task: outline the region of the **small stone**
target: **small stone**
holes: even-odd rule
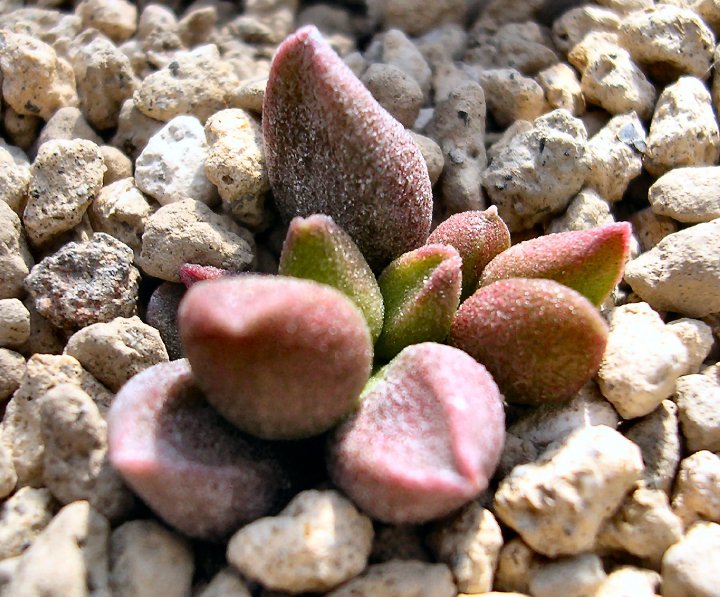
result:
[[[411,595],[441,597],[456,597],[457,589],[453,582],[451,572],[445,564],[436,564],[421,562],[413,560],[392,560],[385,563],[375,564],[367,568],[364,573],[337,589],[328,593],[326,597],[353,597],[357,596],[392,597],[406,597]]]
[[[648,196],[653,212],[662,216],[666,216],[683,223],[690,223],[707,222],[716,218],[720,217],[720,193],[718,189],[720,182],[720,166],[675,168],[662,176],[649,188]]]
[[[137,7],[134,3],[124,0],[83,0],[76,6],[76,14],[81,17],[84,29],[93,28],[98,30],[117,43],[124,41],[135,33],[137,26]]]
[[[670,400],[663,400],[660,405],[648,415],[634,423],[625,433],[626,437],[640,447],[645,467],[643,478],[644,485],[649,489],[660,489],[669,495],[674,481],[677,468],[681,458],[681,444],[677,411],[677,406]]]
[[[99,323],[88,326],[71,336],[65,349],[65,353],[75,357],[94,376],[114,392],[118,391],[122,385],[139,372],[157,363],[168,361],[168,356],[159,333],[156,329],[142,322],[138,317],[128,318],[117,318],[107,323]]]
[[[504,128],[516,120],[534,120],[546,111],[545,95],[542,87],[533,79],[523,75],[515,69],[492,69],[479,72],[479,81],[485,93],[488,109],[498,126]]]
[[[621,22],[619,30],[619,39],[622,44],[631,54],[636,62],[648,68],[651,73],[662,80],[674,80],[678,75],[685,74],[703,79],[707,78],[711,70],[715,39],[713,33],[696,12],[689,8],[683,8],[669,4],[658,4],[653,9],[636,12],[626,16]]]
[[[678,231],[678,225],[676,221],[670,218],[663,216],[658,216],[649,206],[633,214],[630,219],[633,229],[634,237],[638,240],[642,252],[646,252],[653,248],[664,238],[670,234]]]
[[[20,354],[14,351],[4,348],[0,348],[0,404],[8,399],[19,386],[24,375],[25,371],[25,358]]]
[[[64,329],[77,329],[95,323],[109,321],[117,317],[130,317],[136,313],[140,273],[133,265],[133,252],[127,245],[104,233],[97,232],[88,243],[68,243],[53,255],[47,257],[34,267],[26,279],[26,286],[39,313],[57,327]]]
[[[416,80],[395,66],[386,64],[376,64],[371,65],[364,73],[361,80],[381,106],[385,109],[404,126],[408,128],[413,125],[423,104],[423,92]]]
[[[594,595],[594,597],[655,597],[659,592],[661,577],[657,572],[650,570],[628,566],[622,566],[610,573],[606,579]]]
[[[688,365],[685,373],[690,374],[699,373],[704,362],[712,350],[714,344],[712,329],[709,325],[700,320],[688,318],[681,318],[673,321],[668,324],[669,328],[675,333],[687,348],[689,355]]]
[[[720,452],[720,413],[717,408],[720,403],[720,385],[711,377],[699,374],[681,376],[676,383],[676,400],[681,428],[689,452],[696,452],[702,450]]]
[[[75,87],[75,79],[72,68],[66,61],[59,57],[51,46],[29,35],[4,30],[0,34],[0,68],[3,74],[2,86],[3,98],[17,114],[42,117],[46,121],[60,107],[78,105],[78,97]]]
[[[491,35],[481,30],[473,36],[473,47],[466,52],[465,58],[467,62],[480,66],[483,70],[492,69],[515,69],[526,76],[533,77],[540,71],[558,62],[558,57],[554,50],[548,30],[530,19],[523,22],[509,22],[503,24]]]
[[[181,40],[186,47],[191,48],[210,42],[218,21],[218,9],[212,5],[208,5],[193,9],[189,9],[183,16],[178,23],[178,34]]]
[[[440,183],[440,192],[443,212],[448,215],[471,210],[482,210],[485,206],[480,185],[482,172],[487,164],[484,144],[486,112],[485,95],[480,85],[469,80],[452,89],[447,98],[438,102],[430,121],[425,129],[428,136],[437,142],[442,151],[444,159],[443,177]]]
[[[38,151],[41,146],[48,141],[55,140],[65,140],[84,139],[90,141],[98,146],[102,144],[102,139],[92,128],[88,123],[80,109],[75,107],[61,107],[50,118],[40,132],[34,146]]]
[[[640,297],[658,310],[675,311],[687,316],[699,318],[720,311],[720,264],[717,259],[720,249],[720,217],[709,222],[697,224],[664,237],[654,248],[628,263],[625,270],[625,280]]]
[[[107,185],[102,188],[90,206],[89,211],[90,221],[95,231],[106,233],[127,244],[133,251],[136,263],[142,247],[142,238],[147,220],[154,213],[155,208],[135,185],[133,178],[125,178]]]
[[[658,314],[645,302],[619,306],[610,315],[610,330],[606,350],[597,375],[598,384],[602,393],[625,419],[648,415],[665,399],[672,395],[677,378],[685,373],[689,359],[688,351],[676,335],[666,327]]]
[[[552,26],[552,37],[556,47],[567,54],[576,44],[580,43],[588,33],[597,32],[617,32],[620,25],[620,19],[617,13],[611,10],[592,5],[585,5],[570,9],[555,20]]]
[[[443,23],[462,23],[465,15],[466,7],[462,0],[443,0],[435,1],[423,0],[419,2],[406,0],[392,0],[386,1],[368,0],[368,9],[371,15],[382,24],[385,29],[395,28],[403,30],[409,35],[421,35]]]
[[[525,542],[538,552],[551,557],[579,554],[592,548],[602,523],[620,504],[624,496],[642,474],[643,465],[639,448],[610,428],[601,425],[581,429],[573,433],[558,446],[547,451],[537,462],[517,467],[502,481],[495,495],[495,512],[503,522],[518,532]]]
[[[359,513],[351,503],[335,491],[308,490],[300,493],[277,516],[260,519],[244,527],[232,537],[227,549],[227,560],[244,575],[258,581],[267,588],[295,592],[322,592],[327,591],[356,576],[365,568],[372,544],[373,531],[370,519]]]
[[[535,119],[532,130],[515,135],[483,174],[483,185],[511,232],[526,229],[564,210],[570,201],[580,190],[588,174],[589,166],[585,156],[587,137],[584,125],[565,110],[556,110]]]
[[[661,571],[662,577],[662,593],[664,597],[686,597],[690,595],[701,597],[710,597],[717,593],[717,588],[720,584],[720,524],[708,523],[699,523],[692,527],[684,538],[668,550],[663,558]]]
[[[578,77],[574,69],[565,63],[557,63],[539,72],[536,78],[538,83],[543,89],[546,101],[551,109],[566,109],[574,116],[580,116],[585,112],[586,104]]]
[[[113,595],[120,597],[149,597],[153,595],[190,595],[194,566],[192,552],[185,540],[151,520],[134,520],[125,523],[114,530],[110,538],[110,585]]]
[[[457,514],[435,524],[428,541],[439,562],[447,564],[450,568],[459,591],[467,593],[484,593],[491,590],[499,552],[503,542],[501,530],[492,513],[475,502],[472,502]]]
[[[609,45],[598,51],[592,52],[582,72],[581,87],[587,102],[601,107],[612,115],[619,115],[635,111],[644,121],[652,116],[656,98],[656,90],[652,83],[648,81],[641,69],[633,62],[628,52],[622,48]]]
[[[395,66],[415,79],[427,100],[430,91],[432,70],[418,48],[408,36],[404,28],[397,29],[390,29],[382,35],[381,55],[378,60],[384,63]],[[415,6],[410,13],[414,18]],[[449,0],[453,2],[458,0]]]
[[[8,150],[10,146],[4,147],[0,144],[0,201],[4,201],[16,214],[21,215],[27,199],[27,193],[28,187],[31,177],[30,166],[21,149],[22,156],[14,155]]]
[[[681,539],[683,535],[683,524],[680,518],[671,510],[668,497],[665,492],[641,487],[628,496],[622,505],[602,527],[597,539],[600,550],[620,551],[625,552],[649,562],[653,568],[658,568],[666,550]]]
[[[136,38],[140,40],[144,51],[161,53],[181,49],[182,45],[179,35],[178,19],[170,7],[159,4],[150,3],[144,6],[137,22],[137,33]]]
[[[207,586],[198,593],[196,597],[252,597],[250,590],[239,574],[235,572],[232,568],[227,567],[216,574],[207,585]]]
[[[259,228],[266,219],[264,208],[265,195],[270,188],[265,161],[264,145],[260,123],[249,113],[239,109],[229,109],[218,112],[209,118],[205,125],[205,133],[209,147],[204,167],[208,180],[217,187],[224,209],[240,224]]]
[[[594,594],[607,577],[603,568],[602,561],[597,555],[589,553],[560,559],[539,566],[532,572],[529,585],[530,592],[533,597],[555,597],[559,595],[566,597],[585,597]]]
[[[614,218],[611,212],[609,203],[594,190],[589,187],[581,191],[569,204],[564,214],[550,221],[546,230],[548,234],[571,231],[586,230],[596,227],[614,223]]]
[[[720,523],[720,496],[717,491],[720,481],[720,456],[706,450],[701,450],[681,461],[673,496],[672,505],[673,509],[688,529],[697,521],[707,521]]]
[[[41,117],[28,114],[19,114],[14,110],[9,105],[5,104],[3,118],[4,136],[9,142],[25,151],[31,150],[43,121]]]
[[[19,299],[13,298],[9,299],[0,299],[0,347],[7,348],[17,348],[28,340],[30,333],[30,315],[27,309]]]
[[[233,96],[232,103],[233,107],[253,112],[257,115],[261,115],[265,91],[267,84],[267,77],[243,80],[235,91]]]
[[[586,181],[587,186],[596,190],[603,199],[612,202],[621,200],[631,181],[639,176],[642,170],[642,153],[644,149],[645,131],[642,123],[636,114],[628,114],[613,117],[587,144],[587,159],[590,165],[590,171]]]
[[[135,166],[135,183],[140,190],[154,198],[162,205],[188,198],[210,204],[216,201],[217,191],[205,174],[204,164],[208,154],[208,147],[202,123],[193,116],[176,116],[151,138],[137,159]]]
[[[120,110],[124,102],[132,96],[139,82],[135,75],[129,58],[109,40],[101,36],[90,39],[89,32],[79,36],[77,45],[71,59],[75,74],[81,109],[87,120],[96,130],[102,131],[116,127]]]
[[[146,318],[147,323],[157,329],[167,350],[170,360],[175,360],[183,357],[184,353],[180,339],[177,323],[177,311],[181,300],[185,292],[184,285],[164,282],[152,293],[147,307]]]
[[[133,164],[129,157],[116,148],[108,145],[101,145],[100,150],[105,168],[105,172],[102,185],[106,186],[122,179],[133,177]]]
[[[97,406],[91,397],[75,384],[59,384],[41,397],[40,408],[42,435],[45,446],[43,464],[43,482],[63,505],[79,500],[88,500],[91,506],[111,521],[127,515],[133,505],[133,497],[107,459],[107,426]]]
[[[248,269],[253,263],[254,243],[250,234],[227,216],[214,213],[203,203],[189,198],[165,205],[147,219],[142,239],[142,249],[138,260],[145,273],[172,282],[180,282],[179,267],[185,263],[195,263],[212,266],[236,272]]]
[[[431,184],[435,186],[444,170],[445,160],[442,149],[439,144],[429,137],[410,131],[410,133],[420,150],[426,163]]]
[[[674,168],[688,166],[711,166],[717,163],[720,153],[720,134],[713,110],[710,93],[700,79],[692,77],[681,77],[678,81],[666,87],[658,99],[651,124],[643,164],[646,170],[655,176],[659,176]]]
[[[520,593],[528,593],[531,573],[545,560],[534,551],[519,537],[514,537],[504,544],[500,551],[495,579],[495,588],[504,591],[516,591]]]
[[[34,260],[28,248],[20,218],[6,202],[0,200],[0,298],[21,298],[24,294],[24,281],[34,263]]]
[[[239,82],[231,64],[221,59],[218,48],[212,43],[189,51],[179,51],[174,53],[172,61],[164,68],[146,76],[133,96],[136,107],[148,117],[167,122],[180,115],[195,116],[202,124],[215,112],[229,107],[233,93]]]
[[[63,350],[66,340],[64,332],[53,325],[44,317],[39,314],[35,306],[33,298],[28,295],[23,299],[23,303],[30,314],[30,337],[24,346],[20,349],[22,353],[30,355],[37,353],[42,354],[61,354]]]
[[[63,507],[22,556],[12,579],[5,589],[8,595],[43,595],[47,597],[58,597],[74,595],[87,595],[91,591],[97,594],[109,594],[108,579],[107,543],[110,530],[108,521],[82,500]]]
[[[14,468],[12,454],[9,449],[2,441],[0,436],[0,499],[4,499],[14,491],[17,483],[17,475]],[[2,538],[2,514],[0,514],[0,538]]]
[[[112,395],[88,373],[84,371],[77,360],[69,356],[35,354],[27,362],[25,375],[20,386],[8,404],[2,423],[2,440],[12,453],[14,466],[17,473],[19,486],[40,484],[42,477],[44,444],[41,433],[40,400],[47,391],[62,383],[73,383],[91,395],[104,413]]]
[[[132,100],[126,100],[122,106],[118,115],[118,128],[110,143],[122,151],[132,160],[136,160],[151,138],[165,126],[162,122],[146,116],[137,108]]]
[[[56,503],[50,491],[46,488],[36,489],[28,487],[22,487],[2,504],[0,511],[0,560],[21,555],[33,542],[39,533],[46,527],[53,517],[56,507]]]
[[[77,226],[102,185],[105,168],[98,146],[87,140],[53,140],[45,143],[41,146],[32,168],[32,175],[28,192],[29,198],[23,214],[23,222],[31,242],[36,245],[42,245]]]

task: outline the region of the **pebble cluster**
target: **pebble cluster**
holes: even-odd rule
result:
[[[0,4],[0,413],[0,596],[137,595],[263,597],[308,593],[341,596],[412,597],[506,596],[717,597],[720,584],[720,209],[720,78],[714,66],[720,59],[720,4],[709,0],[598,0],[594,3],[511,0],[347,0],[326,4],[281,0],[208,1],[159,3],[100,0],[24,2],[9,0]],[[622,282],[601,308],[610,330],[598,373],[566,403],[507,409],[506,445],[488,491],[450,516],[420,526],[382,523],[366,514],[378,505],[354,503],[324,479],[282,503],[276,514],[241,526],[225,545],[196,541],[163,524],[136,497],[109,463],[106,415],[115,394],[134,374],[184,356],[174,315],[182,295],[181,265],[195,263],[231,271],[276,272],[285,229],[272,200],[261,125],[264,92],[273,52],[287,35],[309,22],[316,25],[379,103],[412,133],[427,164],[435,200],[434,226],[459,212],[495,206],[517,242],[546,233],[583,230],[620,220],[633,223],[633,248]],[[191,514],[180,508],[178,517],[192,527]]]

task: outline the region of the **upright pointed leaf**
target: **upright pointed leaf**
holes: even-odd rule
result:
[[[382,328],[384,311],[382,296],[377,282],[368,264],[351,238],[328,216],[316,214],[306,218],[296,217],[291,222],[284,243],[279,263],[279,273],[283,275],[312,280],[335,287],[349,297],[363,313],[370,329],[372,340],[376,341]]]
[[[622,277],[623,269],[628,257],[631,226],[626,221],[579,231],[572,231],[546,235],[519,243],[499,255],[486,266],[481,279],[481,286],[486,286],[498,280],[510,278],[543,278],[552,279],[574,289],[584,295],[596,306],[601,305]]]
[[[385,303],[385,320],[382,332],[375,348],[377,356],[389,360],[407,346],[423,342],[442,342],[446,337],[459,303],[462,277],[462,261],[458,253],[453,247],[445,245],[425,245],[400,257],[391,263],[381,274],[378,281]]]
[[[269,179],[279,210],[285,219],[319,213],[328,215],[352,237],[374,270],[378,270],[402,253],[420,246],[429,234],[432,208],[432,192],[426,164],[417,145],[403,126],[381,107],[359,80],[336,54],[314,26],[307,26],[288,37],[279,47],[273,60],[263,104],[263,130]]]
[[[459,253],[463,261],[462,270],[462,299],[470,296],[477,288],[480,277],[485,266],[496,256],[510,247],[510,234],[508,228],[499,216],[495,205],[484,211],[467,211],[452,215],[436,227],[427,239],[427,244],[445,244],[453,246]]]

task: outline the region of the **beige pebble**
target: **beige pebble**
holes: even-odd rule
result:
[[[717,594],[717,589],[720,585],[720,525],[712,523],[699,523],[692,527],[684,538],[668,550],[663,559],[661,571],[662,577],[662,597],[686,597],[690,596],[709,597]]]
[[[586,108],[586,103],[578,77],[574,69],[565,63],[557,63],[539,72],[536,79],[544,92],[546,101],[551,109],[563,108],[569,111],[575,116],[583,115]]]
[[[619,506],[627,492],[642,475],[643,466],[639,448],[611,428],[602,425],[580,429],[544,453],[538,461],[517,467],[502,481],[495,495],[495,511],[500,520],[518,532],[525,542],[538,552],[551,557],[579,554],[592,548],[602,523],[613,510]]]
[[[386,28],[397,28],[406,32],[410,35],[420,35],[442,23],[453,22],[462,23],[466,11],[465,3],[461,0],[422,0],[418,1],[406,0],[368,0],[368,9],[370,14]]]
[[[677,379],[686,372],[689,361],[688,351],[675,333],[668,329],[658,314],[646,302],[619,306],[611,313],[609,322],[610,326],[606,349],[597,376],[598,384],[602,393],[613,405],[621,416],[626,419],[644,416],[650,413],[665,399],[672,395]]]
[[[685,374],[690,374],[699,373],[705,360],[709,355],[713,347],[713,339],[712,328],[706,323],[698,319],[686,318],[680,318],[668,323],[668,328],[675,333],[687,348],[689,355],[688,363]]]
[[[4,499],[14,491],[17,481],[17,475],[14,468],[12,455],[8,447],[4,444],[0,437],[0,499]],[[2,538],[2,520],[0,515],[0,538]]]
[[[546,111],[545,95],[542,87],[533,79],[523,75],[515,69],[491,69],[480,72],[479,81],[485,93],[489,113],[493,116],[496,123],[502,128],[506,127],[516,120],[534,120]]]
[[[434,564],[409,560],[392,560],[392,561],[369,566],[363,574],[351,580],[341,587],[327,594],[327,597],[454,597],[458,594],[450,572],[445,564]]]
[[[37,489],[28,487],[24,487],[19,489],[3,503],[0,509],[0,560],[21,555],[32,543],[40,532],[46,527],[52,518],[57,507],[57,503],[48,489],[44,488]]]
[[[62,107],[55,112],[50,118],[40,132],[33,146],[36,155],[41,146],[47,141],[63,139],[65,140],[84,139],[92,142],[99,146],[102,144],[102,139],[93,129],[89,124],[80,109],[75,107]]]
[[[633,213],[630,219],[633,229],[633,235],[638,239],[642,252],[648,251],[657,245],[662,239],[678,230],[678,225],[676,221],[670,218],[658,215],[649,207]]]
[[[678,473],[672,501],[672,508],[682,520],[687,528],[698,521],[707,521],[720,523],[720,496],[716,490],[720,485],[720,456],[706,450],[701,450],[682,460]]]
[[[190,199],[185,199],[162,207],[148,218],[142,238],[142,249],[138,259],[140,266],[148,274],[170,282],[180,282],[179,267],[186,263],[195,263],[217,267],[236,272],[245,270],[252,266],[254,258],[254,242],[250,233],[227,216],[214,213],[203,203]]]
[[[696,452],[701,450],[720,451],[720,413],[717,408],[720,403],[720,385],[710,376],[698,374],[682,376],[677,380],[675,400],[678,406],[678,411],[681,428],[689,452]]]
[[[31,176],[30,169],[30,165],[23,153],[24,160],[14,155],[0,144],[0,200],[6,203],[16,214],[21,215],[27,199],[27,191]]]
[[[373,531],[370,519],[359,513],[348,500],[335,491],[306,490],[300,493],[276,516],[262,518],[242,528],[231,538],[227,551],[227,560],[244,575],[271,589],[289,591],[294,593],[327,591],[356,576],[366,567],[372,543]]]
[[[720,216],[720,166],[709,166],[705,167],[689,167],[672,169],[659,178],[649,189],[648,196],[652,210],[658,215],[669,217],[679,222],[690,223],[707,222]]]
[[[30,315],[27,309],[19,299],[15,298],[8,299],[0,299],[0,347],[16,349],[26,342],[30,334]]]
[[[20,353],[4,348],[0,348],[0,403],[8,399],[19,386],[25,373],[25,359]]]
[[[137,6],[133,3],[126,0],[82,0],[76,7],[76,14],[82,18],[83,26],[87,28],[92,27],[102,32],[115,42],[121,42],[133,35],[137,27]]]
[[[251,597],[251,593],[243,579],[232,568],[228,567],[217,573],[205,587],[197,595],[197,597]]]
[[[128,157],[118,149],[112,146],[106,145],[101,145],[100,150],[105,168],[105,172],[102,185],[106,186],[123,179],[133,176],[133,164],[129,157]]]
[[[657,572],[650,570],[628,566],[622,566],[611,572],[593,597],[654,597],[658,594],[661,578]]]
[[[431,138],[417,133],[413,131],[409,131],[415,141],[420,149],[427,166],[430,180],[433,186],[437,183],[444,169],[445,159],[443,155],[442,148]]]
[[[121,525],[113,531],[109,541],[110,563],[110,583],[112,594],[118,597],[149,597],[163,595],[189,595],[194,571],[192,551],[184,539],[152,520],[132,520]]]
[[[550,233],[585,230],[611,223],[615,221],[610,209],[610,204],[594,190],[586,187],[571,200],[564,214],[550,221],[545,232]]]
[[[107,594],[109,590],[108,577],[107,543],[110,529],[108,521],[83,501],[77,501],[64,507],[50,522],[21,557],[14,575],[6,589],[7,595],[42,595],[48,597],[59,597],[89,594],[90,590],[98,594]]]
[[[573,8],[565,12],[554,21],[552,27],[552,37],[555,44],[561,51],[567,53],[589,33],[598,31],[617,32],[620,25],[620,18],[615,11],[592,5],[586,5]]]
[[[501,529],[492,513],[473,501],[455,515],[435,524],[428,541],[439,562],[447,564],[451,571],[459,591],[466,593],[483,593],[491,590],[493,585],[493,577],[503,539]]]
[[[412,77],[393,65],[376,63],[371,65],[364,73],[361,80],[381,106],[387,111],[406,128],[411,127],[416,119],[423,102],[423,93],[418,83]]]
[[[588,553],[559,559],[540,565],[532,572],[530,582],[530,592],[533,597],[556,597],[561,594],[565,597],[587,597],[593,595],[607,577],[600,558],[596,555]]]
[[[655,176],[660,176],[673,168],[692,166],[708,166],[716,164],[720,155],[720,135],[709,92],[700,79],[686,76],[665,88],[658,99],[650,127],[643,163],[646,170]]]
[[[531,573],[546,560],[534,551],[519,537],[514,537],[505,543],[500,550],[495,578],[495,589],[523,593],[528,593]]]

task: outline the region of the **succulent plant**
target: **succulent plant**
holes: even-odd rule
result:
[[[134,491],[167,522],[190,536],[211,539],[222,538],[238,527],[268,513],[281,501],[288,489],[288,472],[282,467],[277,447],[272,444],[244,435],[218,415],[208,404],[195,384],[187,361],[182,359],[156,365],[133,377],[116,395],[108,415],[109,433],[109,452],[112,463]]]
[[[307,26],[290,35],[279,47],[273,59],[263,105],[263,130],[268,174],[278,209],[286,219],[320,213],[328,215],[352,237],[373,269],[378,270],[404,252],[424,244],[430,230],[432,210],[432,193],[426,163],[416,143],[404,127],[379,105],[362,83],[336,54],[314,26]]]
[[[461,305],[452,324],[449,343],[465,351],[487,367],[508,401],[531,404],[566,401],[597,373],[605,348],[608,330],[607,325],[593,304],[576,291],[552,280],[512,278],[496,282],[480,289]]]
[[[600,306],[620,280],[629,254],[631,227],[626,221],[585,230],[564,232],[547,235],[522,242],[497,255],[483,270],[480,285],[486,286],[501,279],[512,278],[543,278],[552,279],[574,289],[584,295],[596,306]]]
[[[377,340],[383,327],[384,311],[383,299],[377,282],[369,266],[357,246],[347,234],[328,216],[315,214],[306,218],[296,217],[290,223],[279,261],[279,274],[299,278],[308,279],[327,284],[336,288],[349,297],[363,313],[368,324],[373,342]]]
[[[462,261],[457,251],[450,245],[427,245],[406,253],[391,263],[379,276],[378,281],[386,309],[384,326],[375,347],[376,355],[388,360],[410,345],[428,341],[441,342],[445,340],[459,303],[462,277]]]
[[[619,224],[534,239],[511,247],[508,229],[495,208],[453,215],[429,235],[432,196],[424,160],[408,133],[379,106],[313,27],[304,27],[284,41],[273,60],[263,108],[263,130],[271,185],[279,210],[289,223],[277,275],[237,274],[199,264],[185,264],[179,273],[188,287],[178,309],[179,334],[188,360],[157,366],[132,379],[117,396],[109,417],[111,460],[133,488],[168,522],[192,536],[219,537],[274,507],[287,485],[292,469],[305,470],[306,463],[288,462],[277,441],[313,438],[312,456],[327,432],[327,466],[333,481],[370,515],[390,523],[420,522],[448,514],[486,489],[502,452],[505,431],[501,392],[508,401],[532,405],[567,400],[596,373],[605,348],[608,328],[597,309],[619,279],[628,253],[629,225]],[[180,298],[177,286],[154,296],[149,312],[172,328],[166,310]]]
[[[486,488],[498,462],[504,441],[504,411],[497,386],[485,368],[462,351],[437,343],[422,343],[404,349],[392,362],[377,373],[363,392],[358,410],[336,430],[330,441],[329,470],[334,481],[365,511],[381,521],[396,523],[422,522],[450,513],[475,497]]]
[[[427,244],[445,244],[454,247],[462,258],[462,294],[461,298],[465,299],[477,289],[480,277],[486,265],[496,256],[510,247],[511,241],[509,230],[498,214],[497,208],[492,206],[484,211],[470,211],[454,214],[439,224],[427,239]]]
[[[243,431],[266,439],[295,439],[319,434],[333,426],[355,406],[358,397],[370,374],[373,354],[369,331],[362,314],[346,296],[327,285],[287,277],[244,275],[195,284],[188,291],[180,305],[178,319],[181,339],[197,381],[211,404],[226,418]]]

